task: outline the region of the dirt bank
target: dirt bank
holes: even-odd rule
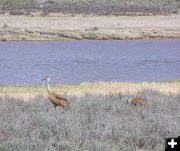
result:
[[[7,40],[52,40],[83,39],[134,39],[157,38],[180,38],[180,15],[162,16],[100,16],[92,16],[74,15],[76,16],[69,15],[55,14],[51,14],[48,16],[43,16],[33,15],[29,16],[11,15],[0,15],[0,40],[6,41]]]

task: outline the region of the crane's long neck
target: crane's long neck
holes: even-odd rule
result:
[[[47,88],[49,95],[51,92],[51,88],[50,87],[49,80],[48,80],[47,84]]]

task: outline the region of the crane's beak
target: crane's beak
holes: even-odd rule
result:
[[[42,78],[44,79],[41,79],[41,82],[45,80],[46,80],[46,78]]]
[[[42,79],[40,79],[42,80],[40,81],[49,80],[49,77],[47,76]]]

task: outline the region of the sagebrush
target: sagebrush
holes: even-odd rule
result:
[[[14,1],[8,0],[0,0],[0,5],[2,5],[2,10],[12,10],[16,9],[35,10],[41,10],[47,12],[57,12],[75,14],[86,14],[107,15],[127,15],[139,13],[147,15],[148,14],[161,14],[178,13],[178,8],[179,10],[180,6],[179,0],[12,0]]]
[[[164,149],[164,138],[167,136],[177,136],[180,132],[180,95],[171,94],[167,95],[151,90],[143,90],[133,95],[126,95],[119,93],[112,93],[101,95],[87,93],[82,96],[72,96],[68,95],[66,96],[70,103],[70,108],[66,110],[59,107],[55,109],[49,100],[42,95],[38,95],[28,102],[17,98],[14,98],[7,96],[0,97],[0,151],[20,151],[18,150],[26,151],[45,151],[49,150],[54,151],[77,151],[81,150],[96,151],[129,151],[138,150],[159,151]],[[127,104],[127,99],[138,95],[139,96],[145,96],[148,101],[149,107],[145,108],[140,106],[134,106]]]

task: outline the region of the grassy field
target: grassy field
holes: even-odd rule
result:
[[[159,38],[180,38],[180,15],[160,16],[99,16],[95,16],[87,15],[89,16],[77,15],[73,16],[69,15],[55,14],[50,14],[50,16],[26,16],[4,15],[0,15],[0,40],[53,40],[88,39],[108,40],[109,39],[136,39]]]
[[[83,83],[76,85],[52,85],[54,91],[59,92],[69,100],[70,104],[70,109],[64,110],[59,107],[55,109],[48,99],[45,86],[0,86],[0,151],[6,151],[23,150],[30,151],[42,151],[46,150],[57,151],[61,150],[72,151],[80,151],[84,150],[93,151],[110,151],[131,151],[135,150],[148,151],[164,151],[164,138],[167,136],[176,136],[180,134],[180,84],[177,80],[173,82],[148,82],[138,83],[116,82]],[[127,104],[127,99],[135,96],[144,96],[148,101],[149,106],[146,108],[138,106],[137,107]]]
[[[44,3],[40,3],[45,7],[42,8],[39,3],[39,2],[44,0],[41,0],[12,0],[14,1],[8,0],[0,0],[0,4],[2,5],[2,10],[9,11],[15,10],[18,9],[26,9],[26,11],[38,10],[42,10],[45,12],[57,12],[75,14],[85,14],[106,15],[137,15],[158,14],[167,14],[178,13],[178,9],[180,8],[180,1],[178,0],[72,0],[45,0],[44,1]]]

